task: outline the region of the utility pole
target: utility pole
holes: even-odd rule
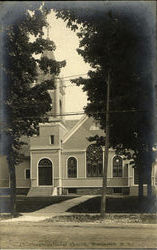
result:
[[[106,208],[106,199],[107,183],[107,176],[108,160],[109,144],[109,115],[110,105],[109,107],[110,101],[110,73],[108,73],[107,84],[107,92],[106,109],[106,132],[105,147],[104,164],[103,181],[102,191],[101,206],[101,217],[105,218]]]

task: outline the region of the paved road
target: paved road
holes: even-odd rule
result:
[[[64,222],[56,223],[52,221],[41,221],[39,222],[16,222],[13,224],[7,221],[1,228],[1,248],[28,249],[36,248],[39,249],[44,249],[51,248],[49,249],[60,248],[69,248],[67,249],[76,248],[121,248],[119,249],[126,248],[157,248],[157,225],[129,224],[106,224],[105,222],[99,223],[74,223]]]

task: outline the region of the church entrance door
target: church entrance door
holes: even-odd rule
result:
[[[40,160],[40,161],[38,165],[38,175],[39,181],[38,179],[39,186],[46,186],[53,185],[53,176],[52,171],[53,173],[52,169],[53,171],[52,166],[52,162],[48,159],[45,158],[45,159]]]

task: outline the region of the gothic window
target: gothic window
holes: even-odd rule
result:
[[[113,177],[122,177],[122,158],[119,156],[115,156],[113,159]]]
[[[77,178],[77,162],[76,158],[72,157],[71,156],[68,160],[68,165],[67,168],[68,166],[67,172],[68,170],[68,178]]]
[[[103,173],[103,152],[102,148],[95,145],[96,144],[92,144],[88,146],[86,153],[86,159],[87,173],[87,177],[102,177]]]

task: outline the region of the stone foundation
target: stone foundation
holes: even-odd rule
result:
[[[101,195],[102,191],[101,192],[102,188],[98,188],[92,187],[94,188],[90,187],[92,188],[63,188],[62,190],[62,194],[65,195],[73,194],[82,195]],[[130,188],[128,187],[117,187],[119,188],[115,187],[116,188],[112,187],[108,187],[107,190],[107,194],[112,195],[120,194],[125,195],[129,195],[130,193]]]

